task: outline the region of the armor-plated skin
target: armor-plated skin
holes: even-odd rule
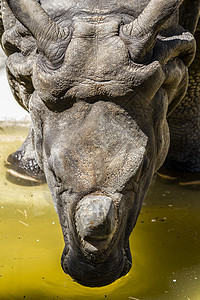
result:
[[[174,124],[172,112],[187,93],[188,79],[188,68],[195,57],[196,47],[194,36],[199,16],[200,0],[195,0],[193,8],[190,0],[161,0],[114,0],[110,1],[98,0],[72,0],[68,1],[44,0],[1,0],[3,25],[2,46],[8,57],[6,66],[10,85],[14,95],[20,105],[30,112],[32,125],[28,138],[19,150],[8,158],[13,174],[38,182],[43,180],[45,176],[50,189],[63,232],[65,244],[61,262],[64,271],[69,274],[79,283],[89,286],[103,286],[126,274],[131,269],[131,256],[129,246],[129,237],[138,217],[142,203],[154,173],[161,167],[167,155],[170,140],[167,115],[171,113],[169,124],[176,136],[181,125]],[[195,177],[194,183],[198,183],[200,171],[199,151],[199,96],[197,88],[193,94],[193,102],[198,103],[195,109],[196,116],[191,126],[195,126],[197,138],[192,149],[192,162],[188,160],[186,164]],[[171,169],[171,160],[178,165],[172,143],[168,161],[164,162]],[[187,135],[183,140],[185,150],[187,143]],[[192,74],[199,71],[192,65]],[[188,102],[190,98],[187,94],[183,103]],[[199,85],[199,76],[194,75]],[[180,169],[175,170],[177,177]],[[187,15],[187,23],[183,18]]]

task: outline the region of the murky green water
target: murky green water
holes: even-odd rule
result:
[[[60,258],[64,245],[60,226],[51,199],[50,194],[46,185],[31,187],[23,187],[10,182],[5,178],[6,170],[3,164],[6,157],[20,146],[29,131],[25,128],[1,128],[0,127],[0,300],[13,299],[45,300],[50,299],[76,300],[80,299],[149,300],[185,300],[200,300],[200,191],[191,191],[175,185],[164,184],[155,178],[147,196],[136,227],[131,237],[131,245],[133,257],[133,267],[129,274],[109,286],[101,288],[91,288],[83,287],[76,283],[62,271],[60,264]]]

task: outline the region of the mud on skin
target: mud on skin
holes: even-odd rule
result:
[[[113,0],[108,3],[104,0],[67,1],[45,0],[1,0],[2,21],[1,26],[3,48],[8,57],[6,65],[9,83],[16,99],[31,115],[32,125],[29,135],[23,145],[7,159],[9,175],[38,184],[46,180],[50,189],[63,232],[65,244],[61,262],[64,271],[80,284],[88,286],[103,286],[111,283],[127,273],[131,267],[131,255],[129,247],[129,237],[136,223],[142,203],[154,173],[161,167],[168,153],[171,129],[172,138],[168,158],[159,173],[163,177],[173,178],[172,170],[178,176],[185,160],[185,170],[188,175],[186,184],[199,184],[200,151],[199,112],[199,92],[198,60],[193,58],[199,55],[199,46],[194,37],[198,35],[199,0],[151,0],[135,1]],[[183,135],[184,121],[183,115],[192,121],[187,122],[188,130]],[[175,136],[180,137],[181,143],[177,156]],[[195,137],[192,144],[189,135],[195,127]],[[179,118],[175,119],[177,110]]]

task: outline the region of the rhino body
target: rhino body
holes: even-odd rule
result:
[[[101,286],[109,284],[127,273],[131,267],[131,255],[129,247],[129,237],[136,223],[142,203],[154,173],[160,168],[160,174],[166,177],[175,178],[179,177],[182,184],[199,183],[200,173],[200,104],[199,87],[200,81],[198,59],[200,54],[199,47],[200,42],[198,25],[200,1],[156,0],[114,0],[110,1],[100,0],[39,0],[1,0],[2,21],[0,24],[3,48],[8,57],[6,65],[9,82],[14,95],[19,104],[31,113],[32,126],[29,135],[20,149],[8,157],[9,169],[16,175],[38,182],[46,178],[63,231],[65,246],[61,261],[63,270],[81,284],[88,286]],[[186,182],[181,176],[184,170],[188,176]],[[171,144],[169,149],[171,132]]]

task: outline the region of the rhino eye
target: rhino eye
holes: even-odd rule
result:
[[[56,185],[60,185],[62,182],[61,178],[58,176],[57,175],[53,169],[54,168],[50,167],[49,170],[53,177],[55,181]]]
[[[62,181],[60,177],[56,176],[56,180],[58,184],[62,183]]]

